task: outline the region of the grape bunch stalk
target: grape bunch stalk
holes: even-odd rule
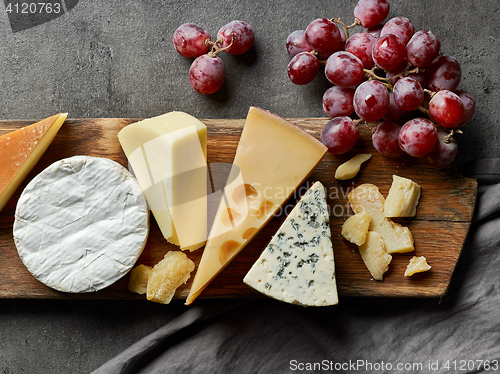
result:
[[[187,23],[183,24],[176,29],[173,36],[173,43],[176,50],[179,54],[185,57],[194,59],[189,70],[189,81],[194,90],[199,93],[208,95],[216,92],[222,87],[225,77],[225,66],[223,60],[217,55],[221,52],[226,52],[233,55],[240,55],[250,50],[254,43],[255,37],[254,33],[250,25],[243,21],[235,20],[225,25],[218,31],[216,40],[212,42],[209,32],[194,23]]]
[[[442,54],[439,37],[430,30],[415,31],[414,25],[408,18],[400,16],[392,18],[383,24],[389,13],[390,7],[388,0],[359,0],[354,9],[354,22],[348,25],[337,18],[319,18],[312,21],[305,30],[295,30],[286,39],[286,49],[291,59],[287,68],[288,75],[293,84],[304,85],[313,81],[323,66],[326,79],[333,85],[323,94],[322,103],[324,111],[331,119],[325,126],[321,134],[321,140],[333,154],[346,153],[354,147],[359,137],[358,125],[373,126],[372,141],[374,148],[386,157],[398,157],[404,154],[425,159],[428,164],[440,169],[452,163],[457,153],[457,144],[453,136],[462,132],[460,128],[472,119],[476,104],[469,92],[458,89],[461,78],[461,64],[452,56]],[[362,27],[361,31],[348,35],[353,27]]]

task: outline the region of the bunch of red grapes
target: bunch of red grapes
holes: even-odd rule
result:
[[[194,23],[185,23],[178,27],[174,33],[173,40],[174,46],[178,53],[182,56],[195,59],[191,65],[189,72],[189,80],[192,87],[198,92],[202,94],[212,94],[219,90],[223,84],[225,77],[225,67],[222,59],[217,54],[223,51],[235,55],[240,55],[248,51],[253,46],[255,37],[252,28],[246,22],[235,20],[223,26],[218,32],[216,41],[212,41],[209,32]]]
[[[404,153],[416,157],[423,157],[433,167],[442,168],[453,162],[457,153],[457,144],[452,136],[458,129],[471,120],[475,110],[475,102],[469,92],[457,90],[461,77],[461,66],[454,57],[441,54],[440,39],[430,30],[416,31],[411,21],[404,17],[396,17],[381,25],[389,12],[388,0],[359,0],[354,10],[355,23],[348,26],[338,19],[319,18],[311,22],[306,29],[292,32],[287,38],[286,48],[291,58],[287,71],[291,82],[300,85],[310,83],[316,76],[323,64],[326,78],[333,84],[323,95],[323,109],[331,119],[321,132],[321,139],[332,154],[342,154],[352,149],[359,138],[358,124],[364,123],[375,126],[372,137],[373,146],[382,154],[389,157],[398,157]],[[349,29],[362,25],[363,31],[349,36]]]

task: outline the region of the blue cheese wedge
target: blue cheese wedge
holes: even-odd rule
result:
[[[149,231],[149,213],[146,201],[137,182],[130,172],[118,163],[105,158],[82,156],[76,156],[55,162],[33,178],[23,191],[17,204],[13,229],[14,241],[21,259],[29,271],[42,283],[59,291],[77,293],[97,291],[113,283],[127,273],[136,262],[146,243]]]
[[[329,216],[324,187],[320,182],[316,182],[304,195],[293,209],[273,238],[242,281],[248,285],[268,296],[284,302],[298,304],[306,306],[324,306],[338,304],[338,299],[335,275],[334,258],[329,221]]]

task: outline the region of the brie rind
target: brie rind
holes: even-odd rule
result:
[[[149,231],[149,213],[145,199],[137,182],[123,166],[109,159],[85,156],[75,156],[55,162],[33,178],[23,191],[17,203],[13,231],[15,244],[22,261],[35,278],[46,285],[59,291],[77,293],[97,291],[112,284],[127,273],[136,262],[146,243]]]

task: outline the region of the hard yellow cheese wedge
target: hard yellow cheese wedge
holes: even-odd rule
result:
[[[381,236],[385,244],[386,249],[389,254],[409,252],[414,250],[413,237],[409,229],[393,221],[389,218],[385,217],[384,210],[385,199],[376,185],[370,184],[362,184],[351,191],[348,195],[348,199],[355,213],[367,212],[371,216],[370,231],[375,231]]]
[[[207,164],[206,160],[207,144],[207,129],[203,123],[191,115],[181,112],[171,112],[160,116],[143,120],[124,127],[118,134],[118,138],[164,237],[170,242],[185,250],[194,250],[200,248],[205,243],[207,235]]]
[[[194,279],[192,287],[186,301],[187,305],[191,304],[205,288],[264,226],[301,183],[307,178],[325,154],[327,149],[324,145],[299,127],[286,120],[259,108],[251,107],[248,113],[235,156],[232,173],[226,186],[213,223],[203,255]]]
[[[53,140],[67,117],[67,113],[60,113],[33,124],[4,135],[0,136],[0,211],[2,210],[15,191],[39,160]]]

